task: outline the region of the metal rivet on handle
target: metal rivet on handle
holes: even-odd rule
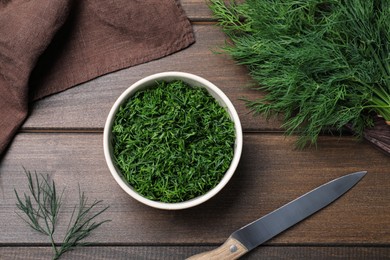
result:
[[[233,244],[233,245],[230,246],[230,252],[234,253],[235,252],[236,252],[238,248],[237,247],[237,246]]]

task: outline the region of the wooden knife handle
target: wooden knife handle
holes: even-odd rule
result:
[[[223,244],[219,247],[213,250],[201,253],[187,258],[187,260],[211,260],[232,259],[237,259],[243,255],[248,252],[247,248],[243,245],[237,240],[233,238],[229,237],[224,244]]]

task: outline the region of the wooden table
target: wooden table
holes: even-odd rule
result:
[[[31,230],[16,214],[14,187],[20,192],[27,191],[27,183],[23,168],[49,175],[56,183],[59,189],[65,188],[64,203],[57,232],[60,240],[67,225],[66,220],[70,217],[73,205],[78,202],[78,184],[90,199],[102,199],[110,208],[100,219],[111,219],[88,238],[92,245],[66,254],[63,259],[183,259],[191,255],[217,247],[235,230],[314,188],[330,180],[348,173],[363,170],[369,171],[362,181],[344,196],[323,210],[247,254],[243,259],[390,259],[390,159],[366,142],[358,142],[351,136],[323,136],[319,139],[318,146],[301,151],[294,149],[295,137],[285,137],[280,128],[280,122],[273,120],[268,122],[261,117],[253,117],[239,97],[255,98],[260,93],[243,88],[251,82],[246,69],[238,66],[225,55],[217,55],[211,52],[224,43],[224,35],[215,24],[207,7],[203,0],[182,0],[182,4],[193,24],[197,42],[189,48],[168,57],[106,75],[61,93],[48,97],[34,104],[31,114],[18,134],[0,164],[0,259],[48,259],[53,255],[47,238]],[[106,116],[117,97],[130,85],[141,78],[154,73],[173,70],[194,73],[212,81],[224,91],[236,106],[244,128],[244,149],[238,169],[230,182],[216,197],[201,205],[187,210],[175,211],[166,211],[149,208],[132,199],[119,187],[110,174],[103,155],[102,134]]]

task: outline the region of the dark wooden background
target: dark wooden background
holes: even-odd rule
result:
[[[390,159],[366,142],[358,142],[351,136],[323,136],[319,139],[318,146],[300,151],[294,149],[295,137],[285,137],[277,120],[266,121],[263,117],[254,117],[239,98],[243,97],[254,98],[261,96],[258,92],[244,88],[252,83],[246,69],[238,66],[225,55],[217,55],[211,52],[224,44],[225,36],[216,25],[204,0],[182,0],[182,4],[191,20],[196,36],[196,43],[185,50],[165,58],[106,75],[59,94],[54,95],[35,103],[31,115],[17,135],[6,155],[0,163],[0,259],[48,259],[53,255],[47,237],[32,231],[16,214],[14,187],[20,192],[28,191],[23,168],[51,175],[60,189],[65,188],[64,203],[57,233],[59,242],[65,230],[74,205],[78,200],[78,183],[90,200],[101,199],[111,208],[100,218],[113,220],[101,226],[88,240],[92,245],[66,254],[63,259],[182,259],[191,255],[217,247],[235,230],[314,188],[332,179],[354,171],[367,170],[367,174],[361,182],[336,202],[246,255],[245,259],[390,259]],[[135,81],[151,74],[165,71],[184,71],[202,76],[219,86],[234,103],[241,119],[244,132],[244,149],[238,169],[230,182],[216,197],[201,205],[187,210],[175,211],[165,211],[147,207],[130,198],[114,181],[105,163],[102,144],[104,123],[111,107],[118,96]]]

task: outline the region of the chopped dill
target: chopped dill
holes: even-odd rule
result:
[[[235,137],[234,124],[227,112],[205,89],[200,87],[192,87],[181,81],[177,80],[172,82],[156,82],[155,86],[144,90],[138,91],[121,106],[115,116],[112,130],[113,138],[112,142],[114,159],[117,166],[130,185],[143,196],[151,200],[172,203],[186,201],[204,194],[218,184],[231,164],[233,156]]]

